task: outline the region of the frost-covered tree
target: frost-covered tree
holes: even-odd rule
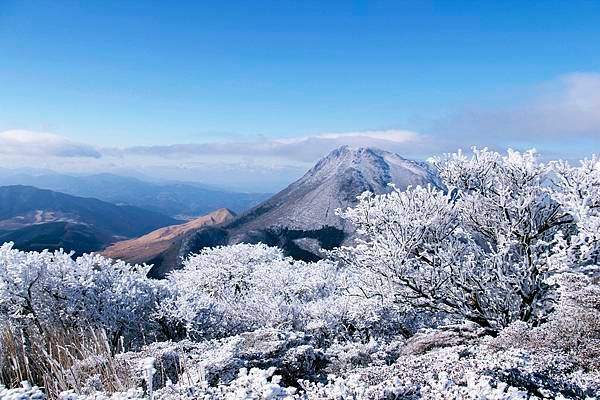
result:
[[[172,272],[167,278],[175,289],[173,297],[163,302],[162,307],[163,314],[170,320],[183,323],[189,336],[220,336],[249,329],[252,326],[261,325],[264,320],[268,320],[273,313],[280,311],[268,308],[273,302],[257,301],[256,294],[264,296],[266,286],[275,287],[277,276],[260,276],[256,273],[257,269],[266,272],[264,267],[284,259],[278,249],[265,246],[256,247],[244,245],[203,250],[201,254],[186,259],[183,270]]]
[[[171,296],[161,301],[161,315],[170,326],[182,326],[189,337],[220,337],[264,327],[272,327],[318,331],[327,334],[342,334],[358,330],[368,330],[375,326],[386,326],[381,317],[386,310],[380,299],[369,300],[349,295],[348,288],[355,286],[349,282],[352,277],[339,271],[337,265],[329,261],[308,263],[285,257],[280,249],[261,244],[256,245],[240,244],[229,246],[207,249],[185,261],[184,268],[168,275],[168,286],[172,288]]]
[[[431,161],[450,191],[456,195],[455,203],[465,230],[472,232],[477,241],[484,249],[484,267],[493,277],[495,269],[503,272],[495,277],[499,281],[510,281],[509,285],[500,286],[493,295],[498,296],[507,290],[518,296],[511,303],[493,312],[508,312],[503,325],[514,319],[529,321],[538,318],[534,313],[545,305],[548,286],[544,281],[549,269],[547,258],[552,252],[554,245],[551,241],[559,231],[570,231],[573,218],[563,204],[553,199],[554,188],[549,185],[549,166],[539,162],[536,153],[532,150],[522,153],[510,150],[505,156],[495,152],[474,149],[472,158],[459,152],[442,158],[435,158]]]
[[[570,236],[577,230],[580,243],[598,243],[591,216],[597,215],[598,192],[597,161],[587,162],[575,170],[560,163],[553,168],[539,162],[534,151],[522,153],[510,151],[505,155],[490,151],[474,149],[471,157],[460,152],[429,160],[447,187],[444,191],[429,187],[409,188],[404,192],[394,188],[391,193],[382,195],[362,194],[356,207],[338,212],[342,217],[351,221],[361,236],[355,247],[343,247],[336,253],[347,265],[366,272],[363,286],[371,295],[392,296],[396,302],[409,308],[434,310],[456,315],[497,331],[514,320],[539,322],[552,299],[551,291],[546,279],[555,269],[550,261],[565,245],[560,238],[570,243]],[[559,175],[563,180],[562,185],[553,184],[550,178]],[[578,214],[585,214],[585,223],[579,222]],[[581,250],[587,257],[590,250],[586,247]]]
[[[600,264],[600,158],[595,156],[590,159],[583,160],[578,167],[570,166],[568,162],[560,161],[551,164],[553,173],[553,183],[557,189],[552,191],[552,196],[574,220],[576,231],[561,235],[557,239],[560,243],[560,250],[554,258],[556,269],[591,266]]]

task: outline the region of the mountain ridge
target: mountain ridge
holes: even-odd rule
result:
[[[41,243],[47,243],[50,250],[61,248],[74,251],[78,254],[99,250],[106,245],[120,239],[139,236],[163,226],[177,224],[178,220],[156,212],[132,206],[120,206],[92,198],[85,198],[25,185],[0,186],[0,241],[14,241],[16,247],[25,250],[40,249]],[[63,234],[90,239],[82,241],[64,241]],[[69,246],[60,245],[69,242]]]
[[[24,172],[5,170],[0,170],[0,186],[26,185],[68,194],[75,196],[93,198],[114,204],[135,206],[177,218],[187,219],[206,214],[222,207],[230,208],[235,212],[242,212],[254,206],[269,197],[271,194],[234,192],[201,184],[182,182],[166,182],[160,183],[152,182],[133,177],[117,175],[108,173],[77,176],[54,173],[29,174]]]
[[[321,159],[299,179],[278,193],[228,223],[215,227],[208,227],[189,232],[182,241],[171,249],[172,258],[154,266],[150,273],[153,277],[161,277],[170,270],[179,267],[184,259],[191,253],[197,252],[206,247],[239,243],[255,243],[260,242],[282,248],[287,255],[308,261],[313,261],[322,257],[320,249],[329,249],[340,245],[352,238],[353,228],[335,214],[335,209],[355,205],[357,196],[367,190],[377,194],[390,191],[389,183],[403,189],[409,186],[432,184],[441,188],[440,180],[426,163],[406,159],[396,154],[375,148],[342,146]]]
[[[168,256],[166,253],[173,244],[182,239],[185,234],[195,229],[200,229],[204,227],[217,225],[225,223],[233,219],[236,215],[230,209],[222,208],[211,213],[182,224],[168,226],[158,229],[140,237],[115,243],[103,250],[101,254],[107,257],[119,259],[132,263],[141,263],[145,262],[149,263],[156,262]]]
[[[288,209],[283,215],[278,215],[268,224],[284,226],[295,229],[317,229],[323,226],[333,226],[342,228],[344,224],[334,213],[335,209],[354,203],[357,195],[367,190],[376,193],[388,191],[388,184],[393,183],[402,188],[409,186],[428,182],[440,186],[439,180],[426,164],[402,158],[396,154],[375,148],[343,146],[334,150],[317,162],[307,173],[284,189],[256,207],[241,215],[233,224],[239,224],[245,215],[250,215],[255,210],[271,210],[291,201],[297,204],[301,199],[305,204],[294,208],[295,213],[290,214]],[[252,223],[257,226],[265,223],[258,214]],[[325,200],[338,199],[334,204]],[[316,215],[306,214],[316,210]],[[401,173],[398,169],[405,169]]]

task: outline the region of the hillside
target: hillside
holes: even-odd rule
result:
[[[24,249],[32,251],[42,251],[46,249],[52,250],[61,248],[70,251],[74,251],[76,255],[87,253],[100,249],[113,240],[110,236],[87,225],[78,223],[60,222],[49,222],[47,223],[37,224],[23,227],[12,231],[0,233],[0,243],[9,242],[13,242],[16,249]]]
[[[316,230],[327,226],[344,230],[349,228],[335,213],[336,208],[344,208],[355,203],[358,195],[366,191],[379,194],[389,191],[389,183],[393,184],[400,188],[405,188],[411,185],[438,184],[437,179],[425,163],[405,159],[396,154],[373,148],[354,148],[347,146],[342,146],[323,158],[301,178],[266,201],[246,213],[229,226],[246,230],[255,229],[263,229],[269,225],[302,230]]]
[[[231,221],[236,216],[233,212],[227,209],[223,208],[201,217],[195,219],[183,224],[169,226],[156,230],[138,238],[115,243],[102,251],[102,255],[115,259],[119,259],[133,263],[161,263],[165,258],[169,257],[168,250],[175,244],[179,242],[187,233],[204,227],[218,225]]]
[[[1,241],[14,241],[17,248],[28,249],[52,249],[62,248],[80,253],[98,250],[109,244],[121,239],[140,236],[161,227],[174,224],[179,221],[162,214],[132,206],[119,206],[95,199],[78,197],[28,186],[0,186],[0,221]]]

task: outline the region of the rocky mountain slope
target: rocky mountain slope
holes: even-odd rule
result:
[[[26,250],[56,249],[61,248],[79,254],[98,250],[115,241],[142,235],[161,227],[178,223],[180,221],[155,212],[131,206],[119,206],[95,199],[78,197],[28,186],[0,186],[0,242],[15,241],[15,247]]]
[[[344,208],[355,203],[356,196],[365,191],[380,193],[388,191],[390,182],[401,188],[411,185],[421,185],[436,182],[436,177],[428,168],[426,164],[405,159],[396,154],[372,148],[353,148],[344,146],[335,150],[321,160],[301,178],[274,196],[248,212],[232,225],[242,226],[246,229],[262,229],[267,226],[280,226],[290,229],[313,230],[327,226],[346,229],[342,221],[335,213],[336,208]]]
[[[165,272],[177,267],[188,254],[198,251],[204,247],[238,243],[263,243],[280,247],[290,256],[308,261],[319,259],[321,249],[328,249],[339,245],[351,237],[352,231],[335,213],[336,208],[344,208],[355,204],[357,196],[367,190],[376,193],[388,192],[390,183],[402,188],[412,185],[440,184],[438,179],[425,163],[405,159],[396,154],[373,148],[354,148],[342,146],[323,158],[301,178],[282,191],[225,225],[200,229],[189,232],[180,243],[176,243],[170,251],[177,254],[176,259],[156,265],[151,272],[152,276],[162,277]]]
[[[210,226],[219,225],[230,221],[235,218],[235,214],[230,210],[223,208],[209,214],[195,219],[183,224],[169,226],[156,230],[138,238],[118,242],[105,249],[102,253],[106,257],[123,260],[132,263],[141,263],[145,262],[155,264],[164,262],[172,255],[167,251],[181,241],[185,236],[189,232]]]

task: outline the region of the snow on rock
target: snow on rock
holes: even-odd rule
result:
[[[455,325],[443,326],[435,330],[422,330],[409,339],[402,351],[405,354],[421,354],[434,348],[449,347],[464,344],[473,339],[486,335],[486,330],[473,323],[465,323],[460,325]]]
[[[242,368],[257,368],[261,369],[276,368],[279,375],[283,375],[285,381],[293,383],[298,379],[317,375],[319,371],[325,364],[324,355],[311,345],[312,337],[302,333],[288,332],[275,329],[262,329],[252,332],[245,333],[224,339],[194,343],[186,340],[176,343],[168,342],[154,343],[146,347],[142,351],[126,353],[118,357],[132,365],[138,365],[149,357],[153,357],[156,371],[153,382],[155,388],[177,383],[182,379],[189,383],[197,384],[203,382],[211,385],[228,384],[234,380]],[[144,376],[140,375],[140,386]]]

